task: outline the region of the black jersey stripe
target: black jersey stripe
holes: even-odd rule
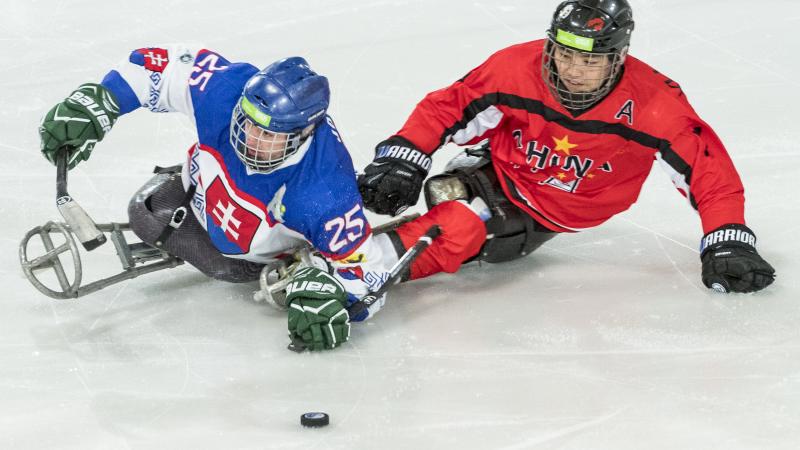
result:
[[[440,139],[440,147],[446,143],[447,139],[458,131],[466,128],[468,123],[474,119],[478,114],[493,105],[501,105],[520,110],[540,116],[547,121],[556,123],[567,129],[578,132],[592,134],[612,134],[637,143],[646,147],[655,149],[661,153],[662,159],[685,178],[687,185],[691,184],[692,168],[679,154],[672,149],[671,142],[628,127],[620,123],[612,123],[595,120],[577,120],[548,107],[541,101],[512,94],[500,92],[486,94],[470,102],[464,109],[460,120],[444,131]],[[696,202],[689,192],[691,204],[696,208]]]

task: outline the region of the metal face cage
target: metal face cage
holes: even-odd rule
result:
[[[551,38],[546,41],[542,64],[542,77],[554,98],[560,102],[566,109],[578,111],[587,109],[604,98],[615,86],[619,78],[625,58],[626,51],[607,53],[596,53],[580,51],[561,44]]]
[[[269,131],[264,125],[258,123],[245,112],[242,105],[245,98],[235,106],[232,115],[230,129],[230,142],[236,151],[238,158],[253,171],[261,173],[269,173],[275,170],[297,151],[313,129],[313,124],[295,132],[286,133]]]

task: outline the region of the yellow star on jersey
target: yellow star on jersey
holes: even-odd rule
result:
[[[568,135],[565,135],[564,138],[560,139],[553,137],[553,139],[556,144],[555,151],[563,151],[565,154],[570,155],[570,150],[578,146],[578,144],[571,144],[568,139]]]
[[[561,180],[563,180],[567,177],[565,173],[561,172],[560,172],[555,176]]]

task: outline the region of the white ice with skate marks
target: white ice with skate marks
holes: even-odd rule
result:
[[[9,4],[0,25],[6,63],[0,71],[0,147],[4,155],[0,209],[4,213],[0,281],[5,290],[0,317],[0,387],[3,448],[507,448],[609,449],[740,448],[794,449],[800,440],[800,320],[798,277],[798,139],[798,63],[793,46],[800,4],[768,0],[755,9],[738,1],[723,9],[718,3],[633,1],[637,24],[631,52],[680,82],[699,114],[714,127],[728,147],[746,186],[748,223],[758,236],[760,252],[778,269],[778,280],[768,291],[754,295],[717,295],[702,287],[699,276],[700,222],[660,169],[655,170],[634,208],[597,229],[554,239],[529,258],[501,265],[469,266],[457,275],[444,275],[398,287],[376,321],[353,326],[352,340],[336,352],[297,355],[287,350],[285,314],[248,301],[254,286],[225,284],[207,279],[187,266],[138,278],[76,301],[55,302],[38,294],[22,275],[17,262],[17,242],[29,228],[59,217],[54,206],[54,170],[37,152],[36,125],[46,110],[83,82],[95,81],[133,49],[164,42],[201,42],[233,59],[263,64],[298,53],[330,79],[333,93],[331,112],[358,168],[371,160],[374,144],[396,131],[423,94],[453,82],[498,49],[517,42],[542,37],[557,2],[376,1],[227,3],[195,2],[112,4],[89,0],[68,5],[34,1]],[[179,163],[193,140],[192,124],[181,116],[138,113],[120,121],[88,161],[70,173],[70,192],[97,221],[123,221],[129,196],[149,178],[152,166]],[[115,251],[107,244],[87,257],[86,277],[107,273]],[[327,411],[332,424],[316,431],[301,428],[298,417],[308,411]],[[432,173],[440,171],[455,149],[445,149],[435,158]]]

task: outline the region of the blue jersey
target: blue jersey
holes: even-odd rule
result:
[[[191,207],[199,222],[204,226],[217,249],[226,256],[258,262],[267,262],[288,249],[309,242],[333,264],[337,276],[353,296],[360,296],[379,287],[388,276],[388,269],[397,258],[388,238],[372,236],[355,179],[355,171],[349,154],[331,118],[327,115],[309,139],[276,170],[268,174],[253,172],[239,160],[229,138],[232,113],[246,82],[259,70],[249,63],[232,63],[216,53],[205,49],[195,50],[185,46],[173,46],[166,48],[144,48],[133,51],[127,61],[107,74],[101,83],[117,96],[123,115],[144,106],[154,112],[182,112],[194,119],[199,141],[189,149],[183,169],[184,187],[195,186]]]

